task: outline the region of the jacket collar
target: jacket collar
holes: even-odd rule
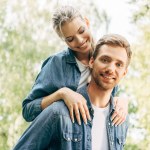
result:
[[[66,59],[66,62],[69,63],[75,63],[76,65],[75,55],[74,57],[73,50],[69,48],[68,48],[66,52],[66,57],[65,55]]]
[[[85,99],[86,99],[88,108],[93,118],[94,113],[94,110],[93,110],[91,102],[88,94],[87,89],[88,85],[86,85],[84,86],[79,89],[79,94],[80,92]],[[110,116],[112,115],[115,110],[114,101],[114,99],[112,95],[111,94],[110,101],[110,108],[109,112]]]

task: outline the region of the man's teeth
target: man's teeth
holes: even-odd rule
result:
[[[109,79],[113,79],[113,77],[112,76],[102,75],[103,77]]]
[[[110,79],[112,78],[108,76],[104,76],[104,78],[106,78]]]

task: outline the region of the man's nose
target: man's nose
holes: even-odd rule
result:
[[[106,68],[108,68],[106,70],[110,73],[114,72],[116,68],[115,64],[113,63],[109,63]]]

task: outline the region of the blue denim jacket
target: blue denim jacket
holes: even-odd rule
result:
[[[92,142],[91,136],[92,122],[94,114],[94,111],[91,105],[91,103],[87,93],[87,86],[85,86],[78,90],[85,98],[87,100],[87,104],[92,120],[88,121],[87,125],[85,125],[82,119],[80,126],[75,120],[75,123],[72,123],[71,118],[70,120],[69,112],[66,106],[63,101],[56,102],[51,105],[42,111],[42,113],[33,121],[31,125],[24,133],[15,147],[14,150],[47,150],[45,149],[54,150],[91,150],[91,140]],[[110,108],[109,115],[107,118],[107,122],[106,126],[108,135],[109,147],[110,150],[122,150],[125,143],[125,141],[127,133],[128,124],[127,120],[121,125],[116,127],[112,125],[111,119],[110,118],[114,110],[113,97],[111,97],[110,102]]]
[[[38,75],[36,79],[35,83],[32,88],[32,89],[29,94],[25,99],[23,102],[22,107],[23,105],[23,116],[26,121],[33,121],[41,112],[42,111],[41,106],[41,102],[43,98],[43,97],[48,96],[48,95],[53,93],[59,89],[63,87],[67,87],[75,91],[77,90],[77,89],[81,74],[80,72],[73,53],[71,49],[68,48],[68,49],[57,54],[49,57],[47,60],[45,60],[42,66],[41,71]],[[113,95],[114,95],[117,89],[117,86],[113,91]]]

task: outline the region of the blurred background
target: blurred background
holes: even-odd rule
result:
[[[116,33],[121,34],[128,39],[132,46],[133,56],[127,77],[120,83],[120,93],[126,93],[129,97],[130,102],[129,107],[130,123],[127,140],[125,148],[127,150],[150,150],[150,60],[149,62],[150,54],[150,0],[121,0],[123,1],[115,0],[85,0],[22,0],[24,1],[16,0],[0,0],[0,150],[10,150],[14,145],[23,132],[29,125],[22,117],[22,101],[29,92],[40,69],[42,63],[48,56],[65,49],[66,45],[58,37],[52,28],[51,17],[53,12],[58,6],[68,4],[75,6],[90,20],[90,25],[93,35],[96,40],[106,33]]]

